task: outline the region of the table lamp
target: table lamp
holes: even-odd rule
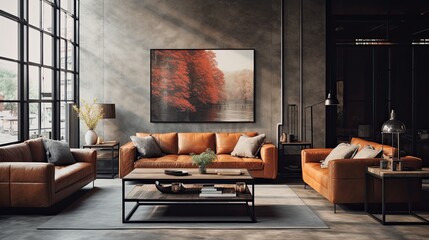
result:
[[[103,119],[113,119],[116,117],[115,110],[115,104],[111,103],[99,103],[95,105],[98,105],[101,110],[103,114]],[[98,144],[103,143],[104,143],[103,139],[102,139],[99,137],[97,141]]]
[[[391,135],[392,143],[391,141],[392,147],[391,171],[396,171],[397,166],[398,164],[399,169],[397,170],[401,170],[400,149],[400,134],[405,133],[406,129],[404,123],[396,119],[396,115],[394,111],[395,110],[392,110],[390,115],[390,119],[383,124],[381,129],[382,135],[382,151],[383,153],[384,138],[384,134],[389,134]],[[395,159],[394,146],[394,142],[396,138],[397,144],[397,148],[398,154],[397,159]]]

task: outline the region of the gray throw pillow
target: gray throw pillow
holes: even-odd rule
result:
[[[353,158],[355,159],[370,158],[380,158],[381,156],[382,150],[380,149],[376,149],[372,146],[368,145],[364,147],[359,151],[356,154]]]
[[[336,147],[334,148],[321,164],[321,168],[327,168],[328,166],[329,161],[336,159],[348,159],[353,158],[354,154],[358,151],[359,145],[349,144],[345,143],[341,143]]]
[[[43,142],[46,153],[47,161],[50,163],[52,163],[57,166],[61,166],[68,165],[72,164],[76,162],[70,150],[69,145],[67,142],[59,141],[48,139],[44,139]]]
[[[260,134],[260,135],[253,137],[249,137],[246,135],[241,135],[234,149],[231,153],[232,156],[245,157],[253,158],[256,157],[265,140],[265,134]]]
[[[160,148],[153,137],[151,136],[140,137],[134,136],[129,136],[136,147],[138,152],[140,153],[140,157],[149,158],[164,156]]]

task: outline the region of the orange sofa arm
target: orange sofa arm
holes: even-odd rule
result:
[[[421,158],[416,157],[412,156],[405,156],[400,159],[403,160],[402,167],[409,168],[413,168],[419,170],[423,169],[422,168],[422,162]]]
[[[314,149],[303,149],[301,152],[301,160],[302,164],[306,163],[315,162],[320,163],[320,161],[325,159],[329,154],[332,150],[332,148],[316,148]]]
[[[264,163],[264,178],[269,178],[274,179],[277,177],[278,167],[278,153],[277,149],[275,145],[271,143],[265,143],[261,148],[260,154],[262,159]]]
[[[366,166],[378,166],[380,159],[378,158],[369,158],[367,159],[339,159],[333,160],[328,162],[329,179],[364,179],[365,177]]]
[[[0,174],[2,177],[2,183],[8,176],[9,180],[9,191],[3,193],[8,196],[2,196],[0,202],[0,207],[46,207],[52,205],[54,190],[54,183],[55,169],[53,164],[38,162],[5,162],[0,164]]]
[[[329,173],[329,178],[334,179],[364,179],[365,175],[366,167],[369,166],[379,166],[380,158],[369,158],[367,159],[339,159],[330,161],[328,165]],[[422,165],[422,162],[420,158],[409,156],[400,158],[403,160],[403,167],[408,167],[417,169],[421,169]]]
[[[328,178],[329,200],[334,203],[360,203],[364,201],[365,191],[365,174],[367,166],[379,166],[380,158],[371,158],[367,159],[339,159],[330,161],[328,165]],[[421,167],[421,160],[418,158],[408,156],[403,158],[403,166],[417,168]],[[389,189],[388,191],[395,195],[395,199],[388,201],[405,201],[406,192],[401,190],[397,191],[394,189]],[[421,189],[421,182],[416,181],[411,183],[411,188],[414,189],[416,194],[412,196],[412,199],[418,199]],[[406,189],[406,186],[402,186],[404,182],[398,182],[394,184],[399,189]],[[380,183],[374,183],[374,188],[379,190],[373,191],[378,193],[380,193]]]
[[[119,148],[119,177],[121,178],[125,176],[129,173],[134,169],[134,161],[136,160],[137,156],[137,150],[133,143],[129,142]]]

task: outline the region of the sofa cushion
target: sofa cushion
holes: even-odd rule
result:
[[[44,139],[43,142],[45,147],[47,160],[50,163],[52,163],[57,166],[60,166],[72,164],[76,162],[70,150],[69,145],[67,142],[52,140],[48,139]]]
[[[138,137],[153,136],[158,145],[163,153],[170,154],[177,154],[178,150],[178,138],[177,133],[152,133],[154,134],[146,133],[136,133],[137,138]]]
[[[93,174],[93,168],[91,163],[83,162],[79,162],[74,164],[66,166],[55,166],[55,192],[58,192],[70,186],[89,175]]]
[[[379,143],[369,141],[359,138],[352,138],[351,140],[351,144],[360,145],[359,151],[360,150],[365,146],[369,145],[375,148],[376,149],[383,149],[383,155],[387,156],[391,156],[393,151],[396,156],[397,152],[397,149],[391,146],[387,145],[383,145]]]
[[[236,157],[228,154],[220,154],[215,161],[212,166],[215,168],[245,168],[249,170],[260,170],[264,169],[264,163],[261,159],[257,158]]]
[[[171,154],[156,158],[142,158],[135,161],[134,166],[136,168],[186,168],[195,167],[190,159],[190,156],[186,155],[180,155]],[[178,161],[179,156],[180,157],[189,157],[189,161]]]
[[[345,143],[341,143],[338,145],[332,150],[322,163],[321,166],[323,168],[327,168],[328,166],[329,161],[336,159],[348,159],[352,158],[357,151],[359,147],[359,145],[349,144]]]
[[[232,156],[245,157],[252,158],[256,157],[256,156],[263,144],[265,140],[265,134],[260,134],[260,135],[253,137],[249,137],[245,135],[240,136],[240,137],[234,149],[231,153]]]
[[[34,139],[31,139],[24,141],[29,145],[30,149],[33,163],[34,162],[47,162],[46,153],[44,146],[43,139],[44,138],[38,138]]]
[[[19,144],[14,144],[2,147],[0,147],[0,162],[30,162],[32,161],[31,152],[29,145],[26,143],[17,143]]]
[[[138,152],[140,153],[140,157],[150,158],[155,157],[159,157],[163,155],[162,151],[161,150],[155,140],[152,136],[140,137],[134,136],[130,136],[131,139],[133,143],[136,147]]]
[[[321,168],[320,164],[318,163],[313,163],[309,162],[311,163],[306,163],[305,171],[307,176],[308,176],[325,188],[329,187],[328,186],[328,173],[329,169],[325,168]]]
[[[197,166],[193,164],[192,160],[190,155],[167,155],[157,158],[143,158],[138,160],[133,164],[137,168],[192,168],[196,168]],[[264,169],[264,163],[261,159],[251,158],[246,158],[234,157],[228,154],[220,154],[222,155],[217,155],[217,159],[207,167],[212,168],[245,168],[251,170],[260,170]]]
[[[375,149],[373,146],[367,145],[360,150],[359,150],[353,158],[355,159],[370,158],[380,158],[382,154],[382,149]]]
[[[216,154],[230,154],[234,149],[240,137],[244,134],[250,137],[254,137],[258,134],[255,132],[246,132],[244,133],[217,133],[215,134],[216,138]]]
[[[215,148],[215,134],[213,133],[178,133],[178,154],[188,154],[192,153],[199,154],[203,152],[208,148],[214,150]]]

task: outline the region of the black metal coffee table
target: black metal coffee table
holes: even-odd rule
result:
[[[165,222],[195,222],[195,220],[182,219],[179,221],[145,220],[131,220],[133,214],[137,211],[140,206],[149,205],[192,205],[196,204],[215,205],[237,205],[246,207],[250,220],[247,221],[222,219],[211,220],[203,222],[256,222],[254,207],[254,198],[255,190],[253,178],[246,169],[241,169],[242,175],[228,175],[206,174],[199,174],[197,169],[179,169],[190,172],[187,176],[174,176],[165,174],[164,169],[150,168],[135,169],[122,179],[122,223],[142,223]],[[238,182],[246,182],[246,190],[242,193],[237,193],[237,197],[200,197],[198,193],[170,194],[162,193],[155,188],[155,181],[166,183],[179,182],[185,184],[235,184]],[[126,202],[136,202],[133,207],[127,214]],[[126,194],[126,185],[134,185],[134,187]],[[248,187],[251,186],[251,191]]]

